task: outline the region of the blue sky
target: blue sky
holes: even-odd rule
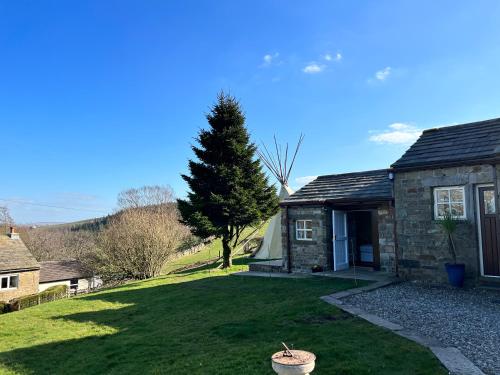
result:
[[[247,125],[255,141],[271,142],[274,133],[280,140],[294,143],[301,132],[306,136],[290,182],[296,188],[310,176],[387,167],[400,156],[422,129],[500,116],[500,1],[269,1],[21,1],[0,1],[0,136],[4,165],[0,180],[0,196],[18,222],[61,222],[93,217],[112,211],[119,191],[148,184],[170,184],[178,196],[184,196],[186,187],[180,177],[192,155],[189,147],[199,128],[207,126],[204,115],[220,89],[228,90],[241,100],[247,116]],[[71,210],[40,205],[76,208]]]

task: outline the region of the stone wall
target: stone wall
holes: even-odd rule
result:
[[[395,230],[394,215],[394,208],[390,206],[386,206],[377,208],[379,245],[380,259],[380,270],[385,272],[396,273],[396,250],[394,230]]]
[[[459,223],[455,236],[455,243],[457,248],[458,262],[466,263],[466,273],[468,277],[477,277],[479,273],[479,250],[476,220],[475,185],[493,182],[493,168],[488,165],[470,166],[403,172],[397,172],[395,176],[395,196],[398,262],[399,272],[402,277],[410,279],[423,279],[441,282],[446,281],[445,263],[451,260],[447,243],[447,237],[438,223],[434,218],[433,195],[433,188],[451,186],[465,186],[465,203],[467,220]]]
[[[38,293],[39,277],[39,270],[30,271],[15,273],[8,273],[11,274],[19,274],[19,284],[18,288],[14,289],[6,290],[0,290],[0,301],[4,301],[7,302],[15,298],[27,295]]]
[[[311,272],[312,267],[316,265],[323,267],[324,271],[332,268],[332,248],[331,235],[332,231],[331,214],[331,209],[324,206],[303,206],[299,207],[288,207],[288,223],[286,222],[284,213],[282,216],[282,233],[283,237],[282,242],[284,247],[283,254],[283,262],[285,270],[288,270],[288,254],[286,250],[287,243],[286,232],[286,225],[288,224],[290,236],[290,252],[291,256],[292,272]],[[313,240],[297,240],[295,229],[297,220],[312,220],[313,236]]]

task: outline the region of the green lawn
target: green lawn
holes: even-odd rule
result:
[[[251,374],[272,374],[269,356],[281,348],[281,340],[294,347],[313,351],[317,356],[317,374],[446,374],[428,350],[402,338],[351,316],[319,300],[319,296],[352,287],[352,281],[317,277],[302,279],[257,278],[232,276],[225,271],[204,269],[170,275],[144,282],[137,282],[91,295],[53,302],[21,311],[0,316],[0,372],[8,374]],[[240,258],[234,261],[242,266],[248,260]]]
[[[186,266],[205,262],[216,259],[222,255],[222,243],[220,239],[216,239],[196,253],[185,256],[170,262],[164,267],[163,272],[166,274],[177,270]],[[263,237],[269,223],[266,223],[260,227],[254,228],[248,228],[243,231],[240,241],[240,244],[250,237]]]

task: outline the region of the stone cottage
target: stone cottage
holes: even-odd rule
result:
[[[12,299],[26,295],[37,293],[39,284],[39,274],[40,266],[36,260],[23,243],[15,229],[11,227],[9,235],[0,234],[0,301],[8,302]]]
[[[422,135],[399,160],[392,165],[395,175],[394,190],[396,217],[399,275],[409,278],[429,278],[443,281],[446,277],[444,263],[451,261],[446,241],[438,222],[448,212],[461,221],[456,231],[457,261],[466,265],[466,272],[469,277],[482,278],[500,278],[500,254],[498,240],[498,179],[500,163],[500,119],[495,119],[473,123],[427,130]]]
[[[81,262],[73,259],[67,260],[43,261],[40,262],[40,270],[39,291],[41,292],[51,287],[61,285],[66,285],[71,294],[86,293],[102,286],[104,282],[87,269],[84,266]]]
[[[500,279],[499,223],[498,189],[500,170],[500,119],[427,130],[390,169],[322,176],[310,183],[282,202],[283,270],[309,272],[314,268],[323,270],[340,271],[356,265],[394,273],[406,278],[444,281],[446,277],[444,263],[451,261],[446,238],[438,222],[448,212],[460,220],[456,234],[458,262],[465,263],[467,275],[479,279]]]
[[[378,170],[344,174],[321,176],[298,191],[282,202],[282,231],[284,247],[283,251],[284,257],[283,265],[285,270],[294,271],[311,271],[312,267],[337,271],[347,269],[351,265],[365,266],[394,273],[396,268],[395,254],[394,207],[392,175],[388,169]]]

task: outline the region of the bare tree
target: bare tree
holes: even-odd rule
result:
[[[109,223],[99,237],[99,248],[96,261],[100,264],[100,273],[104,276],[112,277],[121,276],[141,279],[153,277],[159,275],[168,259],[177,252],[190,235],[189,229],[179,221],[180,217],[175,203],[172,189],[167,186],[145,186],[138,189],[130,189],[120,193],[118,197],[118,205],[121,210],[111,218]]]
[[[153,277],[159,275],[169,258],[176,253],[182,244],[188,237],[190,233],[188,228],[179,222],[179,216],[177,208],[173,205],[158,207],[142,207],[123,211],[113,218],[110,223],[100,236],[98,258],[101,265],[100,273],[104,276],[120,276],[141,279]]]
[[[107,279],[136,278],[141,279],[152,277],[160,274],[166,262],[177,252],[187,245],[192,237],[188,228],[179,221],[179,215],[171,187],[153,186],[147,186],[137,189],[131,189],[121,192],[118,196],[119,211],[113,215],[102,219],[97,223],[68,226],[44,227],[27,230],[23,239],[37,260],[54,260],[77,259],[88,269]]]
[[[138,188],[128,189],[118,194],[118,208],[121,210],[132,208],[146,207],[172,203],[175,201],[174,193],[170,186],[160,186],[157,185],[153,186],[145,186]]]
[[[10,214],[8,207],[4,206],[0,206],[0,226],[4,227],[6,232],[8,231],[8,227],[12,225],[14,222]]]
[[[38,261],[55,260],[76,259],[84,262],[88,257],[92,258],[92,254],[95,252],[96,232],[88,230],[73,230],[69,227],[59,228],[41,227],[39,228],[29,229],[24,232],[22,236],[24,242]]]

